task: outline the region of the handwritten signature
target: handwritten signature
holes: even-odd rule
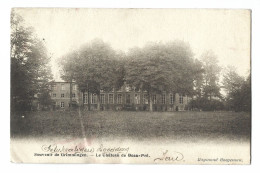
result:
[[[156,158],[155,157],[154,162],[163,161],[171,162],[176,161],[182,161],[184,159],[184,155],[182,153],[174,151],[173,153],[172,151],[170,155],[168,152],[168,151],[167,149],[164,153],[163,151],[163,156],[161,157]]]

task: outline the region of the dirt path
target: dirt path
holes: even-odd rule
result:
[[[81,126],[81,130],[84,141],[85,146],[89,145],[88,144],[85,132],[85,128],[83,123],[82,114],[80,108],[78,108],[78,113]]]

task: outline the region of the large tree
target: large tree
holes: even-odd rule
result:
[[[219,78],[221,70],[220,66],[218,65],[218,61],[217,57],[214,53],[213,51],[208,51],[203,54],[202,55],[203,71],[204,69],[203,78],[204,82],[203,87],[203,94],[204,98],[211,100],[213,96],[214,97],[217,98],[221,98],[219,80]]]
[[[240,89],[241,89],[242,85],[244,81],[244,78],[238,74],[235,67],[233,66],[229,66],[225,68],[224,71],[222,85],[223,83],[223,87],[226,91],[228,98],[230,94]]]
[[[26,110],[30,110],[32,107],[32,103],[35,98],[36,93],[39,97],[39,101],[45,104],[51,100],[47,95],[49,87],[48,83],[52,78],[49,64],[50,57],[48,57],[47,52],[44,41],[37,38],[33,33],[33,29],[24,25],[23,18],[19,15],[12,11],[11,16],[11,55],[11,99],[12,111]]]
[[[97,94],[97,99],[98,111],[100,108],[100,90],[109,91],[116,90],[120,88],[123,84],[124,70],[122,62],[120,62],[119,54],[118,54],[107,44],[100,40],[97,39],[87,44],[83,45],[76,52],[78,53],[71,54],[64,59],[66,60],[62,63],[63,71],[65,71],[67,75],[63,75],[63,79],[67,80],[70,75],[74,76],[71,79],[75,80],[78,85],[80,90],[83,92],[93,93]]]
[[[160,93],[164,91],[168,92],[175,92],[187,94],[191,94],[193,90],[193,65],[194,61],[192,58],[193,54],[190,48],[186,43],[179,41],[169,43],[165,44],[159,43],[152,43],[148,45],[143,48],[137,48],[130,50],[128,56],[128,60],[125,67],[126,69],[126,74],[125,78],[127,83],[131,86],[137,90],[147,91],[149,96],[150,111],[153,111],[152,103],[151,99],[153,94]]]
[[[218,61],[217,57],[214,53],[213,51],[207,51],[201,55],[201,61],[196,60],[194,67],[195,69],[198,73],[195,73],[194,90],[194,98],[190,103],[191,108],[196,108],[202,110],[210,110],[208,111],[224,109],[223,108],[222,97],[220,91],[220,85],[219,81],[221,69],[219,65],[218,66]]]
[[[203,77],[204,71],[202,62],[197,59],[195,59],[194,66],[193,65],[194,73],[194,91],[193,96],[195,96],[195,98],[200,98],[202,97],[203,89]]]
[[[226,97],[227,108],[230,110],[241,111],[250,111],[251,109],[251,81],[250,74],[246,79],[238,74],[233,66],[230,66],[225,69],[225,72],[223,76],[223,86],[227,94]]]

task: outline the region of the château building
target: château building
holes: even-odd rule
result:
[[[77,84],[75,83],[70,84],[69,82],[51,82],[51,97],[53,101],[52,109],[66,109],[72,106],[78,106],[85,107],[85,109],[96,110],[98,106],[98,98],[97,94],[93,93],[89,93],[89,97],[87,92],[84,93],[79,90]],[[100,110],[141,110],[139,111],[149,110],[149,101],[147,92],[143,91],[143,92],[140,91],[138,92],[131,90],[131,88],[124,85],[120,90],[108,92],[100,91]],[[153,94],[151,98],[152,98],[153,108],[154,111],[183,111],[188,109],[188,103],[190,99],[187,95],[183,95],[178,93],[164,92],[160,94]],[[72,103],[70,103],[70,99],[72,99]]]

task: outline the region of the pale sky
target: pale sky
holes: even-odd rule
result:
[[[232,65],[236,67],[239,74],[244,76],[247,75],[250,69],[250,11],[246,10],[206,10],[148,9],[53,9],[43,8],[41,9],[26,8],[15,10],[24,18],[27,25],[34,27],[35,31],[39,38],[44,38],[49,53],[52,54],[52,67],[56,79],[58,75],[56,60],[71,50],[75,49],[85,43],[97,38],[109,43],[115,49],[127,52],[128,49],[136,46],[140,47],[144,46],[147,42],[167,42],[177,40],[182,40],[190,44],[196,58],[200,58],[201,54],[208,50],[212,50],[217,56],[219,61],[219,65],[223,66]]]

